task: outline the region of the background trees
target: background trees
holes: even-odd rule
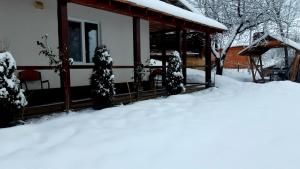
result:
[[[190,0],[190,2],[207,16],[215,19],[223,23],[227,26],[229,30],[222,34],[218,34],[213,37],[212,50],[213,53],[216,58],[217,70],[217,74],[222,74],[224,60],[229,49],[238,36],[245,34],[249,34],[249,37],[252,38],[252,32],[266,31],[273,32],[282,36],[289,37],[291,31],[291,27],[293,27],[298,13],[296,8],[300,3],[296,0]]]

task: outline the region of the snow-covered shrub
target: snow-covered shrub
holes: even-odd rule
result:
[[[112,69],[113,61],[113,60],[109,52],[106,47],[107,46],[96,47],[93,61],[94,63],[93,72],[90,79],[90,82],[92,90],[92,97],[96,99],[98,105],[95,105],[95,108],[100,108],[105,107],[111,105],[112,101],[112,98],[115,93],[114,88],[114,77]]]
[[[8,116],[12,117],[13,113],[17,113],[28,104],[25,96],[24,94],[24,90],[20,88],[20,82],[16,76],[15,77],[14,72],[16,69],[16,63],[12,55],[8,52],[3,52],[5,53],[0,53],[0,116]]]
[[[169,95],[179,94],[180,93],[185,90],[183,83],[183,79],[182,67],[182,63],[179,52],[175,51],[171,53],[171,54],[169,57],[167,69],[166,80],[166,88]]]

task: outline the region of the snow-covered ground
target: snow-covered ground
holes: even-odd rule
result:
[[[253,81],[251,71],[248,69],[239,69],[241,70],[233,69],[223,69],[223,75],[237,80],[243,82],[251,82]],[[194,69],[187,68],[187,83],[204,83],[205,81],[205,72]],[[217,84],[219,83],[217,79],[216,81],[215,79],[216,76],[214,71],[212,71],[212,80]]]
[[[241,70],[233,69],[224,69],[223,71],[223,75],[229,77],[230,77],[239,81],[246,82],[252,82],[253,80],[252,76],[251,71],[250,69],[239,69]]]
[[[0,129],[0,168],[7,169],[123,169],[300,169],[300,113],[298,109],[300,85],[292,82],[274,82],[263,84],[257,84],[234,80],[228,77],[222,77],[216,76],[217,87],[191,94],[180,95],[139,102],[125,106],[120,106],[99,111],[87,110],[34,121],[27,125],[10,128]]]

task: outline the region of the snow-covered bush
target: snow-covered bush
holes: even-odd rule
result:
[[[93,61],[94,63],[93,72],[90,79],[90,82],[92,90],[92,97],[96,99],[98,105],[95,105],[95,108],[100,108],[105,107],[111,105],[112,101],[112,98],[115,93],[114,88],[114,77],[112,69],[113,61],[113,60],[109,52],[106,47],[107,46],[96,47]]]
[[[169,95],[179,94],[180,93],[185,90],[183,83],[182,64],[182,63],[179,52],[175,51],[169,56],[169,57],[167,69],[166,80],[166,88]]]
[[[3,52],[5,53],[0,53],[0,115],[3,116],[8,116],[12,117],[14,113],[18,113],[21,109],[27,105],[27,101],[25,96],[24,94],[24,90],[20,88],[20,82],[16,76],[15,77],[14,72],[16,69],[16,63],[12,55],[8,52]]]

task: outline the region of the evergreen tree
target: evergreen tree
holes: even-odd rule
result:
[[[169,95],[173,95],[181,93],[184,89],[185,90],[183,83],[182,64],[182,63],[179,52],[175,51],[174,51],[169,57],[167,69],[166,80],[166,88]]]
[[[112,98],[115,93],[114,88],[114,76],[112,70],[113,60],[109,52],[106,47],[107,46],[96,47],[93,61],[94,63],[93,72],[91,76],[90,80],[92,91],[92,97],[96,99],[96,103],[95,108],[97,109],[106,107],[111,105],[112,101]]]
[[[13,113],[19,113],[23,107],[24,108],[27,104],[27,101],[24,94],[24,90],[20,88],[20,82],[16,76],[15,77],[14,72],[16,69],[16,63],[12,55],[8,52],[3,52],[5,53],[0,53],[0,119],[2,116],[2,120],[13,120],[12,118],[16,115]]]

